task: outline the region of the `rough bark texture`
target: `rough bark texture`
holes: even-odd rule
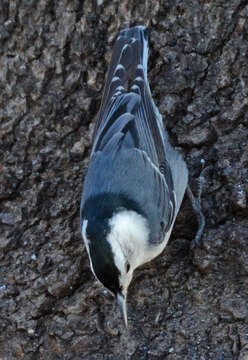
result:
[[[51,359],[96,360],[149,359],[248,360],[248,254],[247,249],[248,227],[248,60],[248,0],[138,1],[134,0],[93,2],[77,0],[0,0],[0,11],[0,359]],[[99,107],[106,72],[114,39],[118,31],[128,24],[149,24],[151,29],[149,77],[155,101],[164,117],[172,141],[185,156],[193,184],[200,172],[202,159],[212,168],[206,180],[203,198],[203,209],[207,220],[203,249],[189,250],[197,225],[189,201],[185,199],[169,244],[163,254],[153,262],[138,270],[129,292],[129,332],[124,329],[119,310],[111,296],[93,279],[80,233],[79,208],[82,185],[89,157],[93,124]]]

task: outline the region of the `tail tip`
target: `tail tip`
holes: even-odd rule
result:
[[[119,33],[118,36],[118,38],[122,37],[126,37],[131,34],[132,34],[133,37],[135,37],[138,35],[135,36],[135,33],[142,33],[142,36],[143,34],[145,40],[148,41],[149,39],[149,32],[150,34],[148,27],[147,27],[143,25],[138,25],[136,26],[122,29]]]

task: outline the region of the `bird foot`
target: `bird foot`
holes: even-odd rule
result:
[[[194,212],[197,218],[198,224],[198,230],[194,239],[191,246],[192,250],[196,246],[200,247],[201,248],[203,247],[202,240],[202,235],[206,224],[205,217],[202,211],[201,202],[202,191],[204,186],[205,178],[206,173],[209,171],[210,167],[207,167],[202,170],[198,179],[197,180],[197,194],[198,195],[194,196],[191,189],[188,184],[187,189],[187,194],[189,198]]]

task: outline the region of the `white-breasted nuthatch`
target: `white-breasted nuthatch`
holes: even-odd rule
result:
[[[147,77],[148,45],[148,31],[146,27],[139,26],[120,31],[115,43],[101,105],[94,132],[94,142],[87,174],[85,179],[80,212],[82,234],[89,257],[92,271],[97,279],[115,296],[120,305],[126,326],[127,322],[126,300],[128,287],[132,279],[134,270],[141,265],[153,259],[162,252],[168,241],[188,183],[188,171],[182,156],[170,145],[167,133],[163,126],[162,118],[152,98]]]

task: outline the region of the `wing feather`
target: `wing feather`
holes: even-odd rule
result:
[[[162,224],[163,232],[171,231],[187,185],[188,177],[187,167],[180,154],[170,146],[166,131],[163,126],[162,117],[152,98],[147,76],[148,46],[148,36],[146,28],[139,26],[121,32],[116,41],[108,73],[102,101],[94,132],[94,141],[89,168],[85,183],[84,192],[86,198],[94,191],[110,191],[117,194],[121,191],[128,194],[138,202],[143,201],[141,208],[146,206],[149,211],[149,217],[154,226],[154,233],[158,234],[160,229],[155,228],[158,223]],[[154,242],[163,241],[156,236]],[[136,193],[139,187],[141,193]]]

